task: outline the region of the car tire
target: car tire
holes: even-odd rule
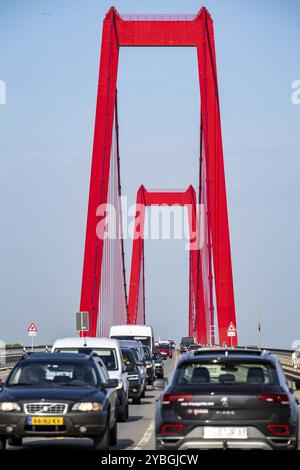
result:
[[[145,387],[142,392],[140,396],[141,398],[145,398],[146,386]]]
[[[121,422],[126,422],[128,420],[129,414],[129,407],[128,400],[127,400],[124,411],[123,412],[118,414],[118,421]]]
[[[114,426],[110,431],[110,445],[113,446],[117,445],[118,437],[118,432],[117,421],[116,421]]]
[[[22,447],[23,440],[21,439],[23,438],[18,438],[12,437],[8,439],[8,443],[10,446],[17,447]]]
[[[136,397],[132,399],[132,403],[135,405],[141,404],[141,396],[137,397]]]
[[[109,422],[109,418],[108,420],[104,434],[99,435],[94,437],[93,440],[93,446],[95,451],[104,451],[109,450],[110,442],[110,437]]]
[[[298,424],[297,441],[297,445],[296,450],[300,450],[300,409],[298,405]]]
[[[0,451],[4,451],[6,448],[6,438],[4,437],[0,437]]]

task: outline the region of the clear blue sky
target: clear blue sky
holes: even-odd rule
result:
[[[112,2],[97,0],[0,0],[0,77],[7,85],[7,105],[0,105],[0,200],[1,222],[0,267],[0,340],[28,342],[25,330],[32,319],[39,327],[38,343],[52,342],[57,336],[73,334],[74,313],[78,308],[79,300],[100,47],[102,20]],[[300,198],[300,107],[291,103],[291,82],[300,78],[299,36],[300,32],[300,3],[296,0],[254,0],[250,2],[208,0],[205,4],[214,18],[217,55],[237,313],[240,341],[253,344],[256,340],[256,315],[261,312],[263,320],[263,341],[265,345],[289,346],[294,339],[300,339],[299,276]],[[121,50],[119,83],[122,178],[124,191],[133,202],[138,186],[184,188],[191,183],[197,185],[199,97],[195,50],[191,49],[149,49],[125,49]],[[183,242],[148,241],[146,248],[147,313],[159,336],[179,338],[186,331],[188,295],[187,283],[188,261]],[[195,13],[202,7],[198,1],[168,0],[114,1],[118,11],[126,13]],[[127,265],[132,246],[127,243]]]

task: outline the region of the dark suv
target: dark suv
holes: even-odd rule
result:
[[[71,353],[36,353],[25,356],[11,371],[4,386],[0,387],[0,450],[5,450],[7,438],[12,446],[21,446],[23,437],[59,437],[64,436],[88,438],[93,439],[95,450],[108,450],[109,446],[117,444],[117,392],[115,388],[118,384],[117,380],[109,379],[107,371],[101,359],[90,355]]]
[[[127,348],[122,348],[122,354],[125,367],[126,371],[128,375],[129,387],[129,396],[132,400],[133,404],[140,404],[144,389],[144,380],[135,358],[134,353],[131,349]]]
[[[178,449],[183,450],[191,448],[202,449],[230,448],[237,449],[297,449],[298,415],[297,402],[293,394],[288,388],[283,370],[276,356],[268,352],[241,350],[201,350],[181,356],[175,371],[157,406],[156,419],[156,449]],[[159,383],[155,386],[159,388]]]

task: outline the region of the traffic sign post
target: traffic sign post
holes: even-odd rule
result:
[[[230,346],[233,347],[233,337],[236,337],[236,328],[232,322],[231,321],[227,330],[227,337],[231,338],[230,339]]]
[[[29,336],[31,337],[31,349],[33,352],[33,347],[34,337],[37,336],[38,331],[37,327],[34,322],[31,322],[27,329],[28,335]]]
[[[89,331],[89,312],[76,312],[76,332],[80,334],[80,333],[85,331]]]

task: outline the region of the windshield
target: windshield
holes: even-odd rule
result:
[[[123,350],[122,348],[123,361],[127,371],[134,370],[135,368],[135,361],[133,353],[131,350]]]
[[[56,348],[54,352],[61,352],[61,353],[65,352],[84,353],[88,354],[93,353],[97,354],[102,360],[106,367],[108,371],[113,371],[118,370],[118,361],[116,351],[114,348],[103,348],[75,347],[73,348]]]
[[[151,338],[146,336],[135,336],[131,335],[125,336],[119,335],[121,336],[112,336],[112,339],[125,340],[132,340],[139,341],[143,344],[141,345],[149,346],[147,347],[151,348]]]
[[[274,368],[271,364],[259,362],[259,363],[230,362],[230,361],[214,363],[200,362],[198,361],[185,363],[179,368],[175,377],[175,383],[178,385],[203,385],[207,384],[214,385],[274,385],[276,383],[276,373]]]
[[[33,361],[35,362],[24,363],[19,365],[12,374],[7,384],[8,387],[15,386],[30,386],[39,387],[62,386],[96,387],[98,383],[98,379],[95,369],[91,366],[78,362],[74,363],[66,362],[47,362],[49,363]]]

